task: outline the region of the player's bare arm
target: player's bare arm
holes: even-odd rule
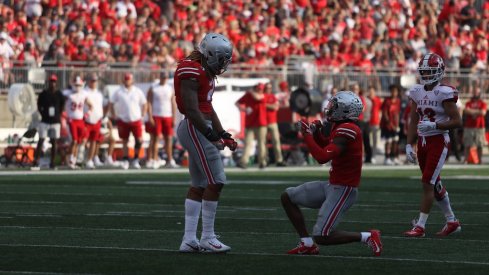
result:
[[[407,135],[407,144],[413,145],[415,143],[417,135],[417,125],[419,121],[419,116],[417,112],[417,104],[413,101],[411,99],[411,108],[409,116],[410,116],[410,121],[408,126]]]
[[[204,117],[203,113],[199,110],[198,99],[198,95],[199,83],[195,80],[189,79],[185,79],[181,81],[181,89],[182,93],[181,93],[186,112],[186,116],[190,121],[201,133],[205,134],[208,128],[206,124],[205,119],[211,119],[211,117]]]
[[[148,91],[147,96],[147,109],[148,119],[151,125],[154,125],[153,112],[153,90],[151,87]]]
[[[225,131],[224,130],[219,118],[216,113],[214,109],[212,113],[212,117],[211,119],[213,128],[217,133],[221,133]]]
[[[449,117],[450,118],[448,121],[444,122],[437,123],[436,126],[437,129],[446,130],[454,129],[463,127],[462,126],[462,120],[458,110],[455,102],[451,101],[446,101],[443,103],[443,107],[445,111],[445,112]]]
[[[176,123],[176,114],[177,108],[176,99],[175,95],[173,95],[171,100],[172,102],[172,111],[173,125],[177,124]]]

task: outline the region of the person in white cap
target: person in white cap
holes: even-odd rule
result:
[[[71,169],[75,169],[77,160],[79,146],[84,144],[86,140],[86,131],[84,118],[84,114],[85,104],[90,112],[92,109],[92,105],[88,99],[87,94],[83,90],[84,82],[81,76],[76,76],[71,91],[67,96],[66,106],[66,110],[68,119],[68,123],[72,140],[70,148],[70,156],[68,161],[68,165]]]
[[[134,153],[134,158],[131,162],[132,168],[140,169],[139,158],[139,152],[142,145],[142,122],[143,114],[146,113],[146,98],[143,92],[137,87],[133,85],[133,74],[127,73],[124,77],[124,83],[112,96],[109,100],[109,109],[112,115],[114,115],[117,120],[117,125],[119,136],[123,142],[123,148],[124,160],[121,166],[125,169],[129,169],[129,160],[128,144],[130,132],[132,133],[135,140]]]

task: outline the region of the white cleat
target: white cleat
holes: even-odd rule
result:
[[[212,236],[214,237],[204,238],[200,240],[200,246],[202,250],[202,252],[209,253],[225,253],[231,250],[231,247],[228,246],[224,244],[217,239],[217,236]]]
[[[129,169],[129,161],[125,160],[124,159],[121,163],[121,168],[125,170]]]
[[[174,159],[173,159],[169,162],[167,162],[165,167],[170,168],[178,168],[181,167],[177,164],[176,163]]]
[[[141,169],[141,167],[139,163],[139,159],[134,159],[131,163],[131,167],[135,169]]]
[[[95,167],[100,167],[104,166],[104,163],[101,162],[99,157],[97,156],[96,155],[93,159],[93,164],[94,162]]]
[[[154,166],[154,161],[152,160],[148,160],[145,165],[146,168],[153,168]]]
[[[95,169],[95,166],[94,161],[90,160],[89,159],[86,163],[85,168],[90,169]]]
[[[188,240],[183,240],[180,246],[179,251],[185,253],[198,253],[202,251],[202,250],[197,240],[193,240],[187,241]]]

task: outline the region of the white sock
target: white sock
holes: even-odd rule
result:
[[[441,200],[436,202],[442,211],[446,218],[447,222],[451,222],[455,221],[455,216],[451,208],[448,192],[446,192],[445,197]]]
[[[214,201],[202,200],[202,237],[203,239],[215,236],[214,229],[214,224],[218,201]]]
[[[420,227],[425,228],[425,225],[427,221],[429,214],[428,214],[421,212],[420,212],[418,221],[417,221],[416,225]]]
[[[303,241],[304,246],[309,247],[313,246],[314,243],[312,238],[310,237],[303,237],[305,238],[301,238],[302,243]]]
[[[190,199],[186,199],[185,202],[185,228],[184,239],[187,240],[196,240],[197,238],[196,236],[199,219],[201,208],[201,202],[195,201]]]
[[[370,239],[371,233],[369,232],[363,232],[359,233],[361,234],[361,241],[362,243],[366,243],[368,239],[369,237]]]
[[[113,160],[112,156],[108,156],[107,159],[108,162],[111,163],[113,162]]]

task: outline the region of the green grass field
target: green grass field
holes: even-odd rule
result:
[[[489,225],[489,169],[444,169],[444,183],[448,189],[455,213],[462,223],[462,233],[442,239],[433,236],[443,225],[445,220],[435,204],[427,225],[427,237],[422,239],[410,239],[402,237],[402,232],[410,228],[410,222],[417,214],[420,194],[419,174],[417,170],[385,170],[381,169],[364,171],[357,204],[352,207],[338,228],[357,231],[377,228],[382,231],[384,250],[382,257],[373,257],[367,246],[357,243],[339,246],[321,247],[320,256],[289,256],[284,252],[296,245],[299,240],[280,206],[280,195],[285,188],[311,180],[326,179],[327,168],[301,171],[290,169],[258,171],[236,171],[227,173],[230,184],[223,190],[215,228],[222,241],[232,247],[232,252],[224,255],[194,254],[181,254],[177,252],[183,232],[184,212],[183,204],[190,176],[186,173],[123,173],[119,171],[103,174],[78,173],[9,175],[4,172],[0,176],[0,274],[102,273],[204,274],[405,274],[489,274],[489,239],[486,230]],[[316,210],[304,210],[310,229],[314,222]]]

